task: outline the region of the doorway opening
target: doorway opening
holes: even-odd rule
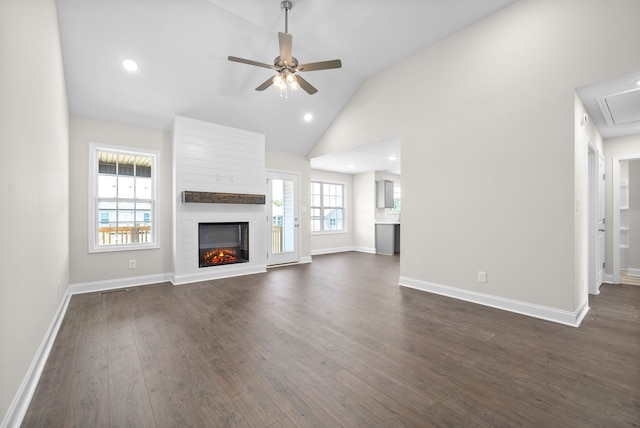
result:
[[[612,173],[613,189],[612,201],[613,215],[612,260],[612,282],[616,284],[629,283],[633,285],[640,284],[640,201],[638,188],[640,183],[640,154],[613,157]]]

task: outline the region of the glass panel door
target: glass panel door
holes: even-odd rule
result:
[[[268,212],[267,240],[268,246],[268,265],[299,262],[298,236],[299,232],[298,209],[299,204],[298,197],[299,178],[297,174],[275,172],[269,171],[268,176],[268,198],[267,202]]]

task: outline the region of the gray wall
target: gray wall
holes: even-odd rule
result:
[[[0,391],[0,420],[4,418],[54,317],[69,283],[69,260],[68,237],[69,216],[68,199],[68,113],[55,1],[2,0],[0,4],[0,156],[3,164],[0,173],[0,223],[2,227],[2,238],[0,242]]]
[[[413,280],[540,306],[573,313],[586,304],[587,252],[586,227],[587,211],[580,203],[587,199],[587,145],[575,132],[575,88],[640,69],[640,56],[628,53],[640,51],[640,28],[635,17],[640,16],[640,2],[633,0],[593,1],[569,0],[559,1],[521,0],[403,61],[365,82],[310,153],[310,158],[362,145],[393,135],[402,138],[402,174],[403,190],[402,235],[413,239],[403,241],[401,256],[401,276]],[[477,283],[477,270],[487,271],[487,284]],[[397,81],[411,81],[411,85],[398,86]]]
[[[319,254],[349,250],[353,249],[353,235],[355,228],[354,222],[358,220],[354,216],[353,200],[354,198],[353,175],[311,169],[311,180],[337,183],[341,183],[345,185],[345,197],[346,231],[338,233],[323,233],[310,235],[311,249],[312,254]],[[309,205],[309,198],[305,204]]]
[[[171,259],[172,250],[172,225],[173,221],[171,209],[172,175],[171,133],[112,122],[72,116],[70,122],[70,199],[70,252],[71,256],[70,281],[75,285],[135,277],[152,277],[171,273],[172,268]],[[91,142],[135,148],[156,150],[160,152],[160,163],[157,178],[158,182],[157,209],[158,241],[161,248],[144,250],[98,253],[88,253],[88,176],[89,146]],[[128,262],[131,258],[136,260],[137,269],[128,269]]]

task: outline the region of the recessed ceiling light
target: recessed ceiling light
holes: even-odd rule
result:
[[[393,155],[392,154],[389,158],[389,160],[394,161],[398,159],[397,156]]]
[[[126,70],[130,72],[136,72],[138,68],[138,64],[134,60],[127,58],[122,61],[122,65],[125,69]]]
[[[313,118],[312,114],[311,113],[307,113],[304,115],[304,119],[306,122],[310,122]]]
[[[640,80],[638,80],[637,82],[636,80],[636,85],[639,86],[640,86]]]
[[[355,166],[355,163],[351,163],[347,166],[350,168],[355,168],[356,164]]]

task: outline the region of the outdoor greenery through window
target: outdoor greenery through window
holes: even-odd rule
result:
[[[107,249],[123,249],[135,247],[155,245],[155,192],[154,185],[156,154],[115,150],[102,147],[94,147],[92,163],[94,168],[95,186],[93,217],[94,231],[94,250]]]
[[[310,193],[311,201],[310,205],[311,227],[311,232],[327,232],[342,231],[345,229],[344,218],[344,185],[340,184],[320,182],[311,182],[311,189]]]
[[[393,198],[394,206],[391,208],[387,208],[387,212],[391,214],[399,214],[401,210],[401,185],[397,183],[394,183],[393,190]]]

